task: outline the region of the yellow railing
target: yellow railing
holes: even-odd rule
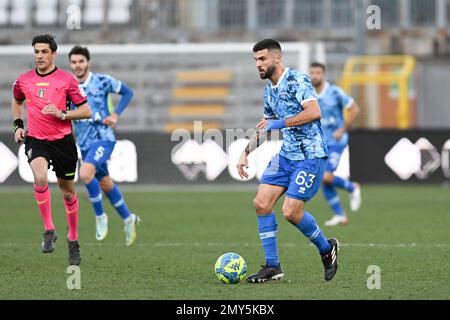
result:
[[[349,92],[352,85],[383,84],[397,84],[399,88],[399,92],[397,116],[398,127],[402,129],[406,129],[410,127],[410,107],[408,95],[408,81],[415,68],[416,61],[413,56],[403,55],[382,55],[378,56],[355,56],[348,59],[344,68],[343,75],[341,79],[340,84],[344,91]],[[401,66],[400,71],[383,71],[385,70],[366,71],[366,66],[376,66],[397,65]],[[360,71],[356,68],[361,66],[363,71]]]

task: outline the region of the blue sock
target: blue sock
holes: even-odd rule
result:
[[[116,210],[120,216],[124,219],[128,218],[130,216],[130,212],[124,201],[122,194],[119,189],[116,185],[114,185],[112,190],[106,194],[110,201],[112,205]]]
[[[341,205],[340,201],[339,196],[334,186],[328,184],[324,184],[322,187],[323,193],[327,201],[331,207],[335,215],[344,215],[344,211]]]
[[[304,211],[304,215],[300,222],[296,227],[307,237],[311,240],[318,249],[321,254],[325,253],[331,249],[331,246],[328,241],[323,234],[322,230],[321,230],[313,216],[309,212]]]
[[[104,212],[102,196],[102,194],[98,180],[95,177],[89,184],[85,184],[88,191],[89,197],[89,199],[93,207],[96,216],[101,216]]]
[[[269,266],[279,266],[279,260],[277,246],[277,223],[275,213],[272,213],[268,215],[258,215],[257,218],[258,218],[259,234],[264,252],[266,260],[266,264]]]
[[[336,176],[334,176],[333,185],[333,186],[344,189],[349,192],[353,192],[354,190],[354,186],[352,182],[346,179]]]

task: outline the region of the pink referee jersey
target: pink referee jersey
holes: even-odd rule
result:
[[[41,111],[47,104],[54,104],[58,108],[65,111],[70,100],[75,106],[80,106],[87,102],[87,98],[84,90],[80,87],[78,82],[72,74],[57,68],[55,69],[49,73],[43,75],[39,74],[37,70],[31,70],[19,76],[13,86],[13,92],[14,98],[18,101],[22,101],[26,100],[27,120],[27,135],[39,139],[52,141],[61,139],[65,136],[72,133],[71,120],[61,120],[51,115],[44,115]]]

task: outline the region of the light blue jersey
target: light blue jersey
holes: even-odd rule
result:
[[[345,123],[344,116],[344,109],[348,108],[353,104],[354,100],[350,97],[341,89],[335,85],[325,82],[324,87],[321,93],[316,93],[321,111],[322,115],[321,122],[323,130],[328,146],[345,146],[348,142],[348,135],[346,132],[338,142],[333,137],[333,133],[338,129],[343,127]]]
[[[268,119],[284,119],[295,116],[303,110],[302,104],[308,101],[317,100],[309,77],[305,74],[286,68],[283,74],[275,86],[270,82],[266,85],[264,93],[264,116]],[[321,123],[317,120],[300,126],[283,128],[283,144],[280,153],[281,156],[293,161],[316,159],[327,157],[327,147],[321,127]]]
[[[74,123],[76,137],[81,150],[85,151],[89,149],[93,143],[99,140],[114,142],[116,141],[115,135],[113,129],[103,123],[103,120],[110,115],[108,108],[108,93],[120,93],[122,82],[108,75],[96,73],[89,73],[87,80],[81,84],[88,97],[88,102],[93,114],[90,119],[86,119],[73,121]]]

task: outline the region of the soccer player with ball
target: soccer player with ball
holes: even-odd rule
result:
[[[337,254],[339,244],[336,238],[327,239],[311,214],[304,210],[306,202],[312,199],[320,187],[327,162],[328,152],[326,143],[320,124],[321,113],[310,78],[306,75],[284,66],[282,62],[282,51],[279,43],[271,39],[265,39],[255,44],[253,50],[257,68],[261,79],[270,79],[264,90],[264,118],[256,125],[257,131],[250,139],[249,143],[243,152],[237,165],[240,178],[247,178],[248,155],[265,141],[273,130],[281,130],[283,134],[283,144],[280,152],[271,161],[262,176],[256,197],[253,202],[258,220],[259,233],[267,264],[258,272],[246,278],[250,284],[282,279],[284,274],[279,261],[277,245],[277,221],[273,208],[280,197],[286,193],[282,208],[283,216],[316,246],[322,258],[325,280],[329,281],[335,276],[338,267]]]

